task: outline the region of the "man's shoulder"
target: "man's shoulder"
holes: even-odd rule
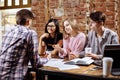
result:
[[[88,36],[92,36],[95,35],[96,32],[92,30],[88,32]]]
[[[20,26],[19,30],[26,33],[31,33],[34,34],[32,33],[36,34],[36,31],[28,27],[22,26]]]
[[[105,28],[105,30],[106,34],[110,33],[112,35],[116,35],[118,34],[114,31],[108,28]]]
[[[32,35],[30,36],[35,35],[33,36],[37,35],[36,31],[28,27],[23,26],[19,25],[15,26],[9,33],[13,34],[17,34],[23,36],[25,36],[30,35],[28,36]]]

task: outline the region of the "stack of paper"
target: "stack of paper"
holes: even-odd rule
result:
[[[64,64],[64,63],[63,59],[59,59],[54,58],[50,59],[46,64],[43,65],[45,66],[56,67],[60,69],[61,70],[65,70],[72,69],[81,68],[79,66],[75,65]]]

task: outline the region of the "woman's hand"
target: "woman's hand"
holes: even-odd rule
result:
[[[70,35],[71,34],[64,34],[64,39],[69,39]]]
[[[68,59],[71,60],[77,58],[76,55],[71,52],[72,51],[68,49],[67,51],[68,53]]]
[[[53,45],[53,48],[56,50],[62,55],[64,54],[64,52],[63,48],[60,47],[58,43],[57,45]]]
[[[58,45],[52,45],[53,48],[59,51],[60,51],[61,47],[57,44]]]
[[[73,54],[68,54],[68,59],[71,60],[76,58],[77,57]]]
[[[43,57],[43,58],[47,58],[49,61],[51,58],[51,54],[45,54]]]

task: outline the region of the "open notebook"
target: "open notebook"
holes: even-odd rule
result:
[[[78,65],[86,65],[86,66],[91,64],[95,61],[90,57],[86,57],[82,58],[76,58],[66,62],[64,63],[66,64],[76,65],[74,64]]]
[[[113,62],[112,67],[111,74],[116,75],[120,75],[120,44],[108,44],[110,45],[106,45],[104,50],[104,54],[103,57],[112,57],[113,58]]]

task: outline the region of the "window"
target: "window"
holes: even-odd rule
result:
[[[21,8],[30,7],[31,5],[31,0],[0,0],[0,9],[8,9],[17,8]]]
[[[6,31],[10,30],[16,23],[15,16],[16,12],[22,8],[26,8],[30,10],[31,2],[31,0],[0,0],[0,46],[1,48],[2,37]]]

